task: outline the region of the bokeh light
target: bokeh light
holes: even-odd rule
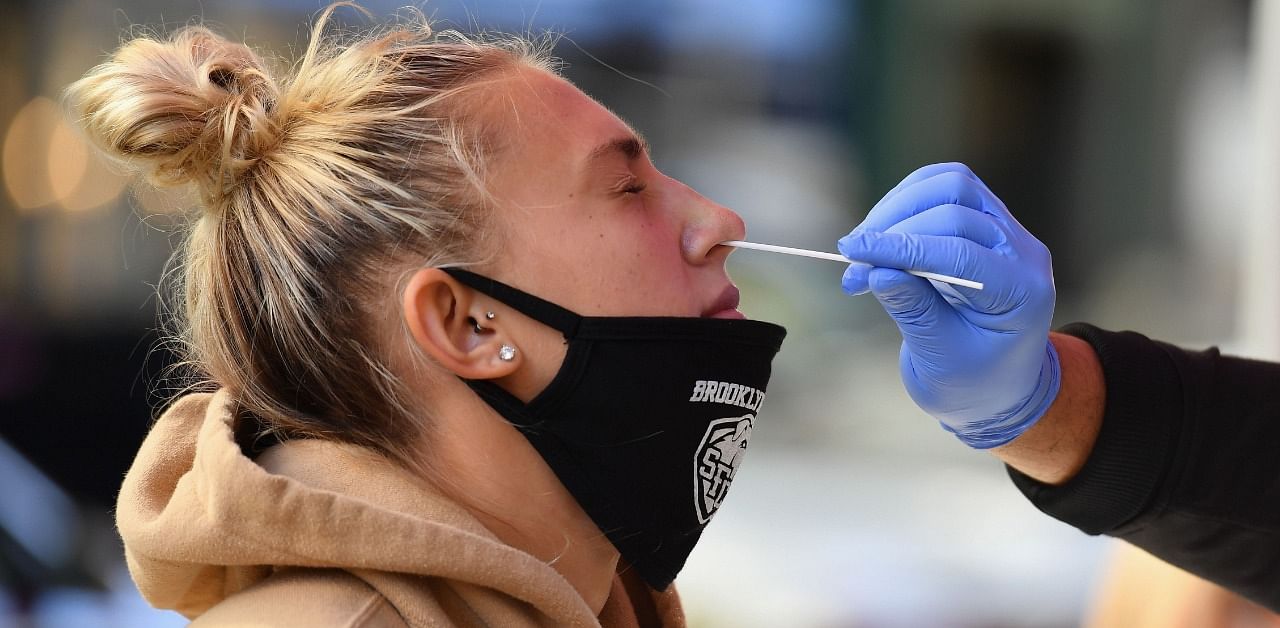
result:
[[[61,118],[57,105],[50,99],[38,96],[22,107],[12,121],[5,136],[3,151],[3,172],[6,191],[19,209],[28,210],[52,204],[59,198],[48,173],[50,141]]]
[[[83,141],[60,115],[51,129],[45,163],[45,171],[52,192],[59,201],[68,199],[84,182],[89,160],[89,152]]]
[[[81,212],[105,207],[119,196],[129,178],[115,171],[96,151],[92,151],[82,135],[72,127],[61,107],[50,98],[41,96],[30,100],[13,119],[6,134],[3,149],[3,164],[5,188],[17,207],[29,211],[52,206],[73,212]]]

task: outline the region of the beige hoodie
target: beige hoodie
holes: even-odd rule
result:
[[[243,455],[232,434],[234,402],[226,391],[185,396],[170,407],[152,429],[124,481],[117,508],[117,519],[131,573],[144,597],[157,607],[174,609],[203,626],[596,626],[685,625],[675,588],[656,593],[631,576],[615,579],[609,601],[597,618],[573,587],[548,564],[501,542],[466,511],[381,456],[358,446],[319,440],[294,440],[273,447],[253,461]]]

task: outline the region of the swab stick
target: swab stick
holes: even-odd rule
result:
[[[719,244],[727,246],[820,259],[835,261],[845,263],[856,262],[836,253],[832,253],[782,246],[742,241],[724,241]],[[984,287],[983,283],[925,271],[905,270],[909,274],[924,278],[961,286],[981,291]]]

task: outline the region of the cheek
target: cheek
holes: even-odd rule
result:
[[[685,313],[690,290],[686,264],[682,253],[683,235],[673,221],[648,216],[643,220],[636,220],[618,232],[600,239],[611,243],[612,250],[597,257],[602,263],[600,270],[615,278],[603,292],[609,294],[614,305],[624,309],[621,313],[659,315]]]
[[[586,315],[621,316],[697,315],[698,306],[691,302],[695,295],[682,251],[683,235],[677,218],[652,207],[589,207],[583,204],[558,208],[509,225],[511,236],[500,265],[509,269],[508,276],[544,296]]]

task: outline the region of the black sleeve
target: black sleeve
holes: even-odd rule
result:
[[[1047,486],[1009,467],[1013,482],[1040,510],[1089,534],[1104,534],[1123,539],[1164,560],[1221,585],[1280,613],[1280,364],[1221,356],[1216,349],[1191,352],[1129,332],[1110,332],[1075,323],[1060,330],[1089,342],[1100,357],[1106,384],[1105,414],[1096,443],[1083,469],[1064,486]]]

